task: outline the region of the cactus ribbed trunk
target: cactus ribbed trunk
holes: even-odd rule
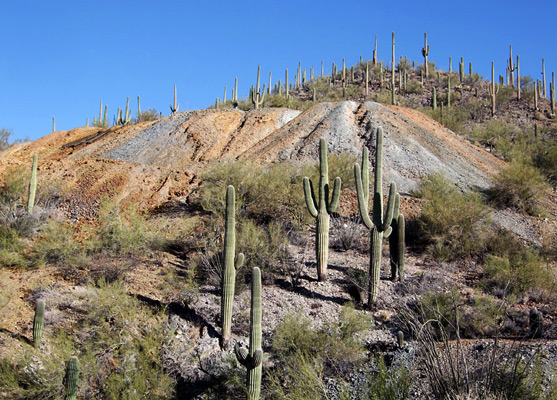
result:
[[[327,280],[328,247],[329,243],[329,228],[330,216],[325,210],[319,212],[316,225],[316,248],[317,270],[318,280],[323,281]]]
[[[27,212],[30,214],[32,213],[35,201],[37,181],[38,154],[34,154],[33,156],[32,171],[29,186],[29,191],[27,208]]]
[[[395,34],[396,33],[392,32],[392,59],[391,80],[391,104],[394,105],[396,104],[395,91]]]
[[[371,229],[371,239],[370,250],[371,254],[370,259],[369,275],[368,290],[368,305],[374,304],[377,298],[381,267],[383,231],[382,233],[376,228]]]
[[[221,311],[222,333],[222,342],[223,348],[227,348],[231,333],[232,316],[235,286],[236,266],[240,266],[243,262],[243,254],[239,253],[235,263],[235,192],[234,188],[231,184],[227,189],[226,196],[225,229],[223,260],[222,285]]]
[[[66,393],[65,400],[76,400],[77,398],[78,385],[79,371],[79,365],[77,357],[72,357],[67,361],[67,366],[65,380],[65,385]]]
[[[35,347],[39,346],[43,332],[44,324],[45,302],[42,300],[37,301],[33,326],[33,342]]]

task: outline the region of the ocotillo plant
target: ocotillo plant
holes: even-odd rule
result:
[[[78,385],[79,373],[79,365],[77,357],[73,356],[68,360],[67,365],[65,379],[65,389],[66,393],[65,400],[76,400],[77,396]]]
[[[222,344],[223,348],[227,348],[231,333],[231,329],[233,306],[235,286],[236,269],[242,267],[244,260],[244,255],[240,252],[236,258],[235,253],[236,240],[235,223],[235,188],[231,185],[227,187],[226,198],[225,221],[225,231],[223,257],[222,287],[221,310],[222,336]]]
[[[171,112],[173,115],[176,114],[179,108],[179,104],[177,102],[177,94],[176,85],[174,85],[174,98],[173,105],[169,105]]]
[[[390,258],[391,274],[391,280],[393,281],[397,280],[402,281],[404,272],[404,262],[405,240],[405,220],[403,215],[399,213],[400,205],[400,195],[396,192],[392,223],[391,224],[392,231],[389,237]]]
[[[318,280],[323,281],[327,279],[327,270],[330,214],[334,212],[338,205],[341,185],[341,181],[340,177],[335,177],[332,195],[330,198],[329,193],[330,190],[329,183],[327,153],[327,147],[325,139],[321,137],[319,147],[319,157],[320,161],[319,172],[319,188],[318,197],[316,200],[312,182],[308,177],[304,177],[303,182],[305,199],[308,210],[313,217],[316,218],[316,248],[317,270]]]
[[[428,64],[429,46],[427,43],[427,33],[424,33],[424,46],[422,49],[422,54],[424,58],[424,62],[425,74],[426,80],[428,77],[428,70],[429,72]]]
[[[259,268],[255,267],[252,270],[251,295],[250,327],[249,344],[249,349],[241,347],[237,342],[235,346],[235,354],[239,362],[247,368],[247,384],[248,400],[255,400],[259,399],[261,387],[262,366],[263,352],[261,346],[262,335],[261,324],[262,315],[261,300],[261,273]]]
[[[383,216],[382,171],[382,155],[383,129],[380,127],[376,129],[376,153],[373,200],[372,211],[372,219],[368,213],[369,191],[369,171],[368,150],[364,147],[362,154],[362,170],[359,164],[354,164],[354,170],[359,208],[364,225],[369,229],[371,234],[370,259],[368,291],[368,307],[371,307],[377,298],[378,288],[380,277],[382,240],[390,235],[392,231],[391,223],[393,218],[396,189],[396,184],[391,182],[386,216]]]
[[[255,89],[251,91],[251,101],[253,104],[255,109],[258,109],[261,105],[262,107],[263,103],[265,96],[265,84],[262,91],[261,89],[260,91],[260,66],[258,66],[257,79],[257,85]]]
[[[38,155],[34,153],[33,158],[32,169],[30,181],[29,185],[28,202],[27,207],[27,211],[30,215],[32,213],[35,201],[37,182]]]
[[[38,347],[40,343],[43,331],[44,326],[44,322],[45,304],[44,300],[38,300],[36,304],[35,314],[34,318],[33,327],[33,342],[35,347]]]

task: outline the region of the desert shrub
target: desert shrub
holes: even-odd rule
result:
[[[524,159],[517,159],[510,162],[508,166],[502,169],[495,175],[493,184],[489,191],[491,199],[499,206],[515,208],[533,215],[537,213],[538,209],[537,204],[545,188],[543,176],[540,173],[532,164]]]
[[[482,202],[479,194],[473,192],[461,193],[457,187],[445,178],[443,174],[435,173],[424,178],[415,194],[425,200],[422,209],[422,213],[419,219],[420,233],[430,244],[429,251],[438,260],[451,260],[471,257],[479,255],[485,250],[488,238],[486,229],[489,223],[489,212],[487,208]]]
[[[513,125],[509,124],[504,121],[492,119],[481,125],[475,126],[470,135],[474,139],[478,141],[485,146],[489,146],[493,150],[494,146],[498,151],[502,145],[501,140],[513,137],[519,130]]]
[[[537,147],[533,155],[533,160],[534,164],[547,178],[554,186],[557,182],[557,142],[541,142]]]
[[[370,328],[370,322],[351,307],[345,306],[342,311],[339,324],[327,324],[320,328],[312,329],[310,322],[294,314],[287,314],[282,322],[276,328],[272,343],[273,354],[280,354],[279,364],[269,375],[271,398],[282,399],[312,399],[322,397],[325,393],[323,377],[332,375],[336,376],[345,374],[364,361],[365,356],[362,348],[356,337],[357,333]]]
[[[484,273],[483,284],[486,289],[501,297],[510,296],[522,296],[534,290],[542,290],[555,293],[555,278],[551,272],[547,267],[546,261],[541,258],[538,253],[531,249],[523,248],[520,252],[516,251],[510,254],[500,255],[488,255],[484,263]]]
[[[424,89],[420,82],[419,82],[412,81],[408,83],[405,92],[409,94],[416,94],[420,95],[424,93]]]
[[[96,232],[96,241],[93,241],[93,252],[106,251],[112,254],[132,254],[139,255],[144,254],[148,251],[152,238],[145,217],[138,212],[134,208],[122,209],[117,199],[106,198],[102,199],[99,211],[99,220],[100,224]]]
[[[510,101],[514,94],[514,88],[509,86],[503,86],[499,85],[498,92],[496,89],[496,108],[499,109],[506,107],[507,107]]]
[[[468,120],[469,116],[468,112],[464,108],[460,107],[453,106],[449,108],[444,107],[443,111],[439,106],[436,110],[428,109],[424,109],[423,112],[428,115],[447,128],[456,133],[462,133],[464,124]],[[438,95],[438,104],[441,102],[446,103],[446,95]]]
[[[22,239],[16,230],[11,228],[0,225],[0,267],[22,267],[27,265],[26,260],[21,253],[24,247]]]
[[[142,111],[141,112],[136,118],[136,122],[155,121],[161,118],[161,114],[159,112],[154,109],[149,108],[148,110]]]

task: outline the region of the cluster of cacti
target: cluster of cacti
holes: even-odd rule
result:
[[[42,336],[44,326],[44,322],[45,304],[44,300],[38,300],[36,304],[35,313],[33,324],[33,343],[35,347],[39,346]]]
[[[250,97],[251,101],[254,106],[255,109],[259,109],[258,108],[263,105],[263,103],[265,96],[265,83],[263,86],[262,90],[260,90],[260,71],[261,67],[259,66],[258,65],[257,80],[257,85],[254,89],[253,85],[250,90]]]
[[[236,343],[235,348],[235,354],[239,362],[247,368],[247,384],[248,400],[255,400],[259,399],[261,388],[262,365],[263,353],[261,345],[262,335],[261,322],[262,318],[261,299],[261,273],[259,268],[255,267],[252,270],[251,293],[250,328],[249,341],[249,348],[247,349]]]
[[[235,220],[235,188],[231,185],[227,187],[226,198],[225,221],[225,231],[223,257],[222,285],[221,310],[222,336],[222,345],[224,349],[228,347],[231,331],[235,285],[236,269],[242,267],[244,260],[244,255],[240,252],[236,257],[235,253],[236,243]]]
[[[127,97],[127,99],[125,111],[120,109],[119,107],[117,110],[117,116],[116,123],[123,126],[131,123],[131,110],[129,107],[129,97]],[[139,108],[139,96],[138,98],[138,110]]]
[[[176,85],[174,85],[174,97],[173,104],[171,105],[169,105],[171,112],[173,115],[177,113],[179,108],[179,104],[177,102],[177,92]]]
[[[368,305],[370,308],[377,298],[380,277],[382,250],[382,239],[391,236],[396,194],[396,186],[394,182],[390,184],[390,189],[387,208],[387,212],[384,217],[383,212],[382,177],[382,153],[383,131],[380,127],[376,129],[376,153],[372,215],[371,219],[368,212],[369,192],[369,171],[368,150],[364,147],[362,154],[362,169],[357,162],[354,166],[354,171],[360,215],[365,226],[369,229],[371,234],[369,277],[368,290]]]
[[[36,194],[37,182],[38,155],[34,153],[33,158],[31,176],[29,184],[28,196],[27,211],[30,215],[32,212],[34,207]]]
[[[76,400],[77,398],[78,385],[79,373],[79,363],[77,357],[73,356],[68,360],[66,369],[65,382],[65,400]]]
[[[327,154],[327,147],[325,139],[321,138],[319,146],[319,158],[320,162],[319,169],[319,179],[318,198],[315,197],[312,181],[308,177],[304,177],[303,182],[305,199],[307,207],[311,215],[317,220],[316,227],[316,251],[318,280],[323,281],[327,279],[327,270],[330,214],[336,211],[339,199],[341,183],[340,177],[335,177],[332,194],[330,195]]]

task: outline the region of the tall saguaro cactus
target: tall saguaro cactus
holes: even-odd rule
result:
[[[174,85],[174,98],[173,105],[170,105],[170,109],[172,114],[176,114],[179,108],[179,104],[177,102],[177,94],[176,85]]]
[[[368,305],[370,308],[377,298],[379,279],[380,281],[382,239],[390,237],[392,230],[391,224],[393,219],[396,191],[396,186],[394,182],[391,182],[387,208],[387,212],[384,217],[383,212],[382,177],[382,153],[383,131],[380,126],[376,131],[376,153],[373,200],[372,209],[372,218],[368,213],[369,191],[369,171],[368,150],[364,147],[362,154],[362,167],[360,171],[360,164],[354,164],[354,170],[359,208],[364,225],[369,229],[371,234],[370,259],[368,291]]]
[[[33,342],[35,347],[38,347],[40,343],[43,331],[44,326],[44,322],[45,304],[44,300],[38,300],[36,304],[35,314],[34,318],[33,327]]]
[[[391,76],[391,104],[394,105],[396,104],[395,89],[395,33],[393,30],[392,35],[392,55]]]
[[[28,202],[27,207],[27,211],[30,215],[32,213],[35,201],[36,194],[37,180],[38,157],[38,155],[34,153],[33,158],[32,169],[30,181],[29,185]]]
[[[429,77],[428,71],[429,72],[428,64],[429,46],[427,43],[427,33],[424,33],[424,46],[422,49],[422,54],[424,58],[425,75],[426,79]]]
[[[73,356],[68,360],[67,365],[65,379],[65,389],[66,393],[65,400],[76,400],[77,396],[78,385],[79,373],[79,365],[77,357]]]
[[[319,172],[319,187],[318,198],[315,197],[312,180],[305,176],[303,181],[305,200],[308,209],[311,215],[317,220],[316,225],[316,248],[317,270],[318,280],[323,281],[327,280],[327,270],[330,214],[334,212],[338,205],[341,185],[341,181],[340,177],[335,177],[332,195],[333,196],[329,197],[330,190],[328,172],[327,147],[325,139],[321,137],[319,147],[319,157],[320,161]]]
[[[261,387],[262,366],[263,352],[261,347],[262,335],[261,322],[262,318],[261,297],[261,273],[259,268],[255,267],[252,270],[251,295],[250,328],[249,345],[249,349],[241,347],[237,342],[235,346],[235,354],[239,362],[247,368],[247,384],[248,400],[255,400],[259,399]]]
[[[263,105],[263,103],[265,96],[265,85],[264,85],[262,90],[260,90],[260,72],[261,68],[259,64],[258,68],[257,77],[257,85],[255,89],[251,91],[251,100],[254,105],[254,108],[257,109],[261,106]]]
[[[244,256],[241,252],[235,257],[236,236],[235,227],[235,191],[234,186],[229,185],[226,194],[225,229],[223,260],[224,265],[222,275],[221,319],[222,327],[222,344],[223,348],[227,348],[231,334],[231,330],[233,306],[235,286],[236,269],[242,267],[244,260]]]

